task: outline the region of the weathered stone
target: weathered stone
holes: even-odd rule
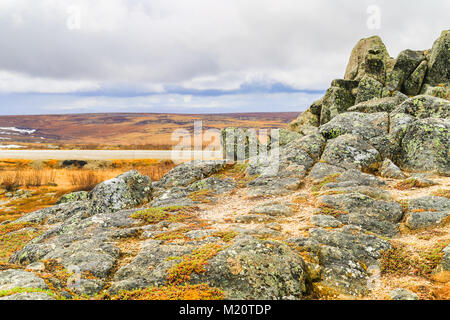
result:
[[[0,291],[4,291],[11,290],[15,288],[27,288],[48,289],[48,287],[43,279],[40,278],[33,273],[15,269],[8,269],[10,270],[0,271]]]
[[[216,160],[200,161],[196,160],[194,161],[188,162],[177,166],[170,171],[159,181],[153,184],[154,187],[162,189],[166,189],[177,186],[178,187],[183,187],[188,185],[194,182],[205,178],[225,168],[226,162],[222,160]]]
[[[308,285],[308,277],[305,264],[299,253],[282,243],[271,241],[262,241],[247,237],[236,238],[233,244],[219,253],[205,265],[206,273],[192,274],[193,283],[201,283],[205,282],[224,291],[227,299],[300,299],[307,293]]]
[[[345,170],[346,169],[337,166],[322,162],[317,162],[313,167],[310,172],[309,177],[310,178],[314,180],[320,180],[330,175],[344,172]]]
[[[148,240],[141,244],[141,249],[138,255],[128,264],[121,267],[115,274],[112,286],[109,290],[112,293],[116,293],[121,290],[130,290],[148,287],[149,286],[159,286],[164,285],[167,279],[167,271],[173,266],[180,262],[176,259],[167,259],[170,257],[181,257],[194,251],[194,246],[187,245],[167,244],[162,244],[162,241]]]
[[[23,301],[28,300],[34,300],[32,301],[39,300],[56,300],[56,299],[45,293],[39,292],[32,292],[30,293],[19,293],[2,297],[0,297],[0,300],[9,301],[15,301],[19,300]]]
[[[446,271],[450,271],[450,245],[447,245],[443,250],[444,254],[441,263],[442,269]]]
[[[320,123],[321,125],[326,123],[340,113],[344,112],[350,107],[355,104],[355,98],[351,91],[343,88],[337,87],[330,87],[327,91],[322,101],[322,105],[320,117]]]
[[[437,225],[443,222],[450,214],[450,199],[442,197],[430,196],[424,196],[424,197],[413,199],[408,201],[408,212],[406,221],[406,225],[411,229],[417,229],[424,228]]]
[[[425,60],[425,56],[423,51],[414,51],[409,49],[401,52],[400,53],[396,60],[396,62],[392,72],[389,73],[387,79],[386,84],[386,88],[391,91],[398,91],[403,90],[403,85],[405,81],[411,74],[417,68],[421,62]]]
[[[380,171],[380,175],[383,177],[387,178],[400,179],[405,179],[406,177],[401,170],[401,169],[396,166],[391,160],[387,159],[385,159],[382,164]]]
[[[387,60],[389,59],[389,55],[385,46],[381,39],[377,36],[373,36],[365,39],[361,39],[353,49],[347,66],[344,78],[348,80],[355,80],[360,81],[365,75],[369,75],[376,79],[382,83],[385,81],[386,67]]]
[[[272,216],[261,214],[246,214],[248,215],[244,215],[236,217],[236,222],[241,223],[261,223],[270,222],[275,220],[276,219]]]
[[[389,120],[388,113],[385,112],[373,113],[347,112],[338,115],[329,122],[320,127],[319,132],[327,139],[332,139],[344,134],[351,134],[360,138],[370,143],[372,139],[387,134],[389,129]]]
[[[406,96],[395,95],[397,96],[368,100],[370,101],[365,101],[355,105],[349,108],[348,111],[355,112],[373,113],[380,112],[391,112],[407,98]]]
[[[450,118],[450,101],[427,95],[419,95],[406,100],[395,109],[391,114],[405,113],[419,119],[428,118]]]
[[[267,202],[260,205],[259,205],[251,210],[251,213],[258,214],[260,214],[272,216],[290,216],[294,213],[292,209],[288,206],[280,203],[272,202]]]
[[[124,209],[138,206],[146,203],[150,200],[152,193],[151,179],[149,177],[139,174],[137,171],[133,170],[106,181],[98,185],[90,192],[89,197],[91,200],[91,210],[93,214],[104,212],[113,212]]]
[[[329,227],[333,228],[340,227],[343,225],[340,221],[333,217],[328,215],[323,215],[319,214],[317,215],[313,215],[311,218],[311,223],[316,226],[325,228]]]
[[[358,104],[362,102],[371,100],[372,99],[376,99],[381,98],[382,95],[383,85],[382,83],[371,77],[366,75],[360,82],[358,88],[358,93],[356,98],[355,103]]]
[[[314,114],[309,109],[299,115],[297,119],[293,121],[288,125],[288,129],[294,132],[301,134],[310,134],[308,133],[315,130],[312,128],[315,128],[319,126],[319,116],[318,116]]]
[[[356,228],[351,226],[345,226],[340,229],[326,230],[318,228],[312,229],[309,232],[311,239],[322,244],[319,248],[319,260],[322,267],[322,279],[317,283],[326,288],[331,288],[340,292],[359,296],[367,294],[369,290],[368,286],[369,272],[372,267],[378,265],[378,260],[383,252],[391,247],[390,243],[379,238],[373,235],[367,235]]]
[[[427,62],[428,61],[424,60],[419,65],[404,82],[404,90],[405,94],[410,95],[415,95],[419,94],[420,91],[427,71]]]
[[[428,72],[426,78],[426,82],[432,85],[436,85],[442,83],[450,83],[450,30],[446,30],[441,33],[441,35],[434,43],[432,48],[428,66]]]
[[[450,120],[446,119],[430,118],[414,121],[408,128],[402,141],[400,163],[401,167],[407,170],[416,171],[421,171],[434,172],[445,175],[449,175],[450,173],[449,143],[450,139]]]
[[[353,135],[345,134],[337,137],[337,138],[329,140],[322,155],[321,159],[329,164],[339,166],[348,169],[357,169],[367,171],[375,171],[381,164],[381,158],[379,152],[373,147],[363,140]]]
[[[89,193],[85,191],[81,191],[77,192],[74,192],[67,194],[64,195],[57,200],[56,204],[66,203],[70,202],[79,201],[87,201]]]
[[[391,291],[390,290],[389,296],[390,296],[392,300],[419,300],[418,296],[414,293],[409,290],[401,288],[397,288]]]

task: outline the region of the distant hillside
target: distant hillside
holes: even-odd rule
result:
[[[153,147],[172,145],[176,142],[171,141],[172,132],[176,129],[185,129],[193,133],[194,120],[202,120],[204,130],[215,128],[219,129],[231,126],[250,128],[277,128],[284,127],[298,116],[298,112],[281,112],[279,113],[243,113],[221,114],[166,114],[144,113],[121,113],[50,115],[0,116],[0,144],[19,143],[32,144],[36,147],[52,144],[63,145],[89,145],[93,148],[107,146],[119,146],[123,147],[134,145]]]

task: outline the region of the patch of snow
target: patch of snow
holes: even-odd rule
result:
[[[14,127],[0,127],[0,130],[5,130],[17,132],[23,134],[31,134],[37,131],[34,129],[21,129]]]
[[[0,145],[0,149],[11,149],[24,148],[24,146],[16,145]]]

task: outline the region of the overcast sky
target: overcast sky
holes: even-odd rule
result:
[[[0,0],[0,114],[25,114],[99,112],[183,112],[192,113],[215,112],[302,111],[314,100],[320,97],[334,78],[342,78],[352,48],[360,38],[377,34],[381,36],[391,56],[396,57],[401,50],[408,48],[417,50],[430,48],[442,30],[449,29],[450,0],[421,1],[403,0],[380,1],[350,0],[164,0]]]

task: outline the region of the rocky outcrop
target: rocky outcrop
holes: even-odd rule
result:
[[[425,81],[427,83],[434,85],[450,82],[450,30],[444,30],[441,35],[440,38],[435,41],[431,50],[430,58],[428,64],[428,72]]]
[[[303,299],[327,292],[364,296],[370,293],[372,273],[380,268],[385,253],[396,247],[389,241],[405,232],[437,227],[449,221],[450,209],[449,198],[429,195],[395,201],[406,186],[428,188],[441,181],[419,171],[449,176],[449,101],[445,91],[448,86],[448,32],[444,32],[431,51],[402,51],[396,59],[390,58],[380,37],[363,38],[353,50],[344,79],[334,79],[325,94],[285,130],[281,130],[262,146],[251,129],[227,128],[222,131],[225,160],[192,161],[176,166],[156,183],[133,170],[98,185],[90,192],[73,193],[61,197],[56,205],[27,214],[13,222],[4,222],[2,226],[25,226],[40,234],[12,255],[5,270],[0,271],[0,290],[6,299],[54,299],[48,291],[56,291],[70,298],[74,295],[115,295],[122,291],[149,288],[174,288],[199,285],[222,292],[225,299]],[[60,264],[57,274],[78,269],[79,280],[75,288],[67,289],[63,281],[47,269],[49,262]],[[389,293],[391,299],[416,299],[414,294],[399,288]],[[439,270],[449,270],[449,246],[440,254]],[[392,195],[388,188],[395,184],[400,192]],[[228,214],[221,216],[223,208]]]

